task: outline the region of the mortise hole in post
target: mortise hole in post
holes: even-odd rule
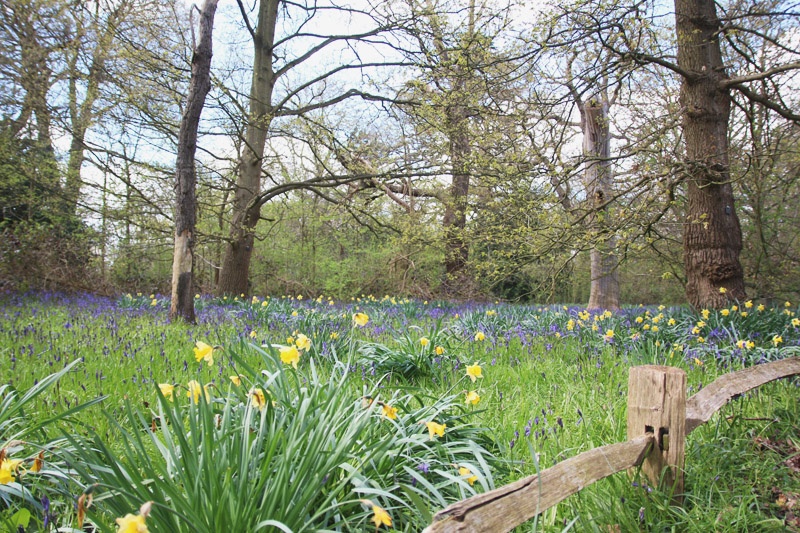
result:
[[[654,429],[653,426],[646,425],[645,428],[645,433],[654,433]]]
[[[658,439],[658,445],[660,449],[665,451],[669,450],[669,428],[659,428]]]

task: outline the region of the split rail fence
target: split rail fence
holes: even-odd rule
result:
[[[709,421],[713,415],[731,399],[771,381],[800,374],[800,357],[793,357],[723,375],[687,400],[685,372],[679,368],[651,365],[632,367],[629,374],[627,414],[627,441],[595,448],[568,459],[537,474],[455,503],[436,513],[431,524],[422,533],[507,532],[597,481],[623,470],[639,467],[654,486],[674,487],[677,504],[683,491],[683,477],[685,437],[699,426]]]

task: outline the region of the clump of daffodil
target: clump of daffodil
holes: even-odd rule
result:
[[[473,383],[476,382],[477,378],[483,378],[482,373],[482,368],[477,363],[466,367],[466,375],[470,378]]]
[[[293,368],[297,369],[297,365],[299,361],[299,352],[295,344],[290,346],[280,348],[280,355],[281,361],[285,364],[291,364]]]
[[[210,367],[213,363],[213,356],[214,348],[211,346],[201,341],[197,341],[194,349],[194,353],[197,363],[205,360]]]
[[[365,326],[369,320],[369,318],[367,314],[359,312],[354,314],[352,318],[354,325],[361,327]]]
[[[425,425],[429,432],[429,438],[433,440],[435,436],[442,437],[446,428],[446,424],[440,424],[434,421],[427,422],[421,422]]]

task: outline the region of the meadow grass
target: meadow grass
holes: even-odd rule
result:
[[[107,446],[109,458],[124,450],[120,438],[131,439],[135,420],[164,419],[167,406],[157,384],[176,384],[179,396],[191,380],[212,385],[211,396],[222,401],[208,413],[221,416],[232,401],[247,407],[249,399],[233,389],[230,378],[250,366],[249,383],[275,389],[275,381],[261,381],[262,372],[296,375],[297,383],[280,401],[285,410],[258,423],[279,432],[300,422],[289,416],[298,401],[313,401],[321,410],[329,396],[306,393],[336,378],[337,417],[350,416],[352,402],[366,402],[386,428],[379,406],[394,405],[400,414],[393,431],[376,433],[373,459],[342,449],[353,469],[374,471],[374,475],[349,473],[327,492],[331,509],[313,519],[339,530],[370,530],[369,509],[346,495],[357,479],[395,516],[395,529],[415,532],[442,505],[534,473],[594,447],[626,440],[627,369],[640,364],[667,364],[685,369],[690,395],[723,374],[752,364],[797,355],[800,337],[794,306],[767,308],[735,301],[727,312],[694,313],[684,308],[628,308],[619,313],[591,313],[577,306],[535,306],[417,301],[395,298],[358,297],[348,302],[290,297],[264,299],[198,298],[198,325],[168,322],[164,297],[126,296],[112,300],[86,295],[38,294],[3,296],[0,314],[0,370],[7,385],[22,392],[76,360],[80,361],[53,386],[40,394],[26,413],[30,425],[87,402],[102,401],[52,425],[45,438],[72,437],[73,451],[82,448],[80,438],[94,438],[93,449]],[[800,494],[798,380],[773,382],[732,402],[687,438],[685,505],[671,506],[669,491],[647,486],[645,480],[618,474],[587,488],[518,529],[524,531],[775,531],[798,528],[796,501]],[[276,346],[295,343],[301,333],[311,340],[295,371],[280,362]],[[429,445],[425,421],[451,419],[452,440],[442,439],[450,448]],[[113,516],[135,500],[111,506],[111,497],[91,517],[99,527],[113,530]],[[144,469],[145,456],[158,456],[159,441],[154,439],[124,461],[129,470]],[[192,348],[198,340],[218,347],[213,365],[196,361]],[[55,491],[62,499],[77,498],[97,471],[86,468],[78,485]],[[377,441],[401,434],[393,449],[409,453],[402,461],[387,460]],[[47,511],[32,498],[32,530],[42,529]],[[49,523],[74,524],[73,508],[67,504]],[[10,493],[2,492],[6,517],[21,507]],[[295,531],[309,528],[309,514],[291,515]],[[364,312],[370,319],[363,327],[353,326],[352,314]],[[458,455],[472,441],[487,453]],[[472,382],[465,368],[479,364],[482,376]],[[69,460],[83,464],[93,459],[75,452]],[[459,475],[451,465],[468,467],[470,475]]]

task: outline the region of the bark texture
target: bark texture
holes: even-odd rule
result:
[[[199,35],[192,57],[192,70],[186,105],[183,114],[179,132],[175,187],[176,197],[176,205],[175,216],[176,230],[173,263],[170,319],[181,317],[189,323],[195,323],[193,289],[193,251],[195,242],[196,210],[196,176],[195,157],[199,123],[206,96],[211,87],[210,72],[212,53],[212,37],[213,23],[218,0],[205,0],[200,12]]]
[[[603,97],[603,101],[592,100],[581,104],[581,111],[584,155],[586,159],[584,175],[584,185],[588,196],[594,210],[587,219],[589,231],[596,236],[596,241],[590,252],[591,281],[588,308],[618,310],[620,306],[619,301],[618,258],[615,252],[616,239],[613,233],[609,233],[606,208],[612,185],[611,180],[609,107],[607,99]]]
[[[678,45],[678,65],[686,73],[683,77],[680,98],[684,136],[686,144],[687,204],[683,239],[687,280],[686,293],[690,304],[697,308],[718,308],[727,305],[730,299],[746,299],[742,267],[739,260],[742,243],[742,234],[739,220],[736,214],[729,170],[728,129],[731,101],[729,90],[723,83],[727,78],[722,58],[718,34],[721,24],[717,15],[714,0],[675,0],[676,26]]]
[[[273,47],[279,0],[260,0],[257,26],[253,34],[254,50],[254,63],[249,101],[249,119],[245,133],[245,141],[240,158],[234,200],[230,233],[217,288],[218,295],[243,294],[249,293],[248,282],[249,268],[253,250],[255,227],[260,217],[261,203],[258,198],[261,186],[262,163],[267,135],[273,112],[272,97],[276,76],[273,66]]]

